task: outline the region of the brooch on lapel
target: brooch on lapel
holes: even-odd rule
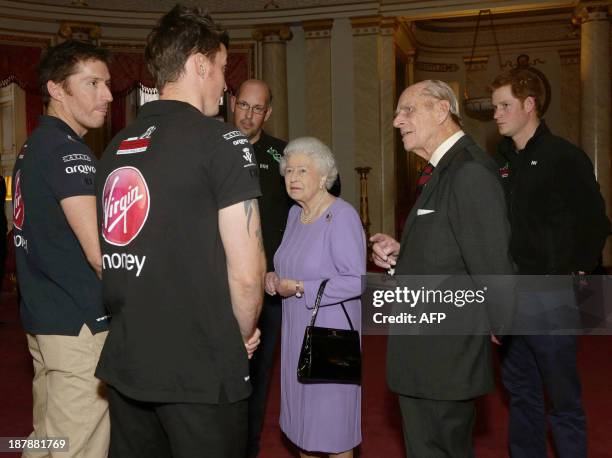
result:
[[[331,213],[327,213],[325,217],[325,221],[328,223],[330,223],[332,219],[332,215]]]
[[[499,168],[499,172],[501,177],[504,178],[508,178],[510,171],[509,164],[507,161],[506,163],[503,167]]]

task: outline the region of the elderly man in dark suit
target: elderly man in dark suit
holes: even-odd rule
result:
[[[372,235],[374,261],[378,266],[395,270],[398,281],[404,276],[426,276],[449,275],[465,284],[480,275],[512,274],[512,264],[508,254],[510,232],[506,214],[504,193],[496,175],[497,168],[494,162],[472,139],[461,130],[457,99],[448,85],[442,81],[426,80],[408,87],[398,101],[394,124],[400,131],[405,150],[413,152],[428,161],[417,183],[418,198],[407,219],[400,243],[386,234]],[[500,330],[511,317],[510,296],[504,298],[495,311],[491,303],[500,300],[498,293],[486,305],[484,321],[492,332],[457,332],[435,335],[390,335],[388,343],[387,376],[389,386],[399,397],[407,455],[413,458],[473,458],[472,433],[475,417],[474,398],[494,390],[491,341],[497,341],[493,333]],[[461,313],[473,313],[455,303],[456,317],[461,320]],[[421,284],[412,284],[413,289],[419,289]]]

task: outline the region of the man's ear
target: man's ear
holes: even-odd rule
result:
[[[523,109],[527,112],[529,112],[536,111],[536,107],[535,100],[533,96],[528,96],[523,102]]]
[[[264,117],[264,122],[266,122],[268,120],[272,113],[272,108],[273,107],[269,106],[266,111],[266,113]]]
[[[53,99],[61,102],[63,99],[65,92],[65,90],[61,83],[60,84],[56,83],[51,80],[49,80],[46,85],[47,87],[47,91],[49,92],[51,99]]]
[[[437,104],[437,109],[438,121],[440,124],[446,120],[450,115],[450,102],[446,100],[439,100]]]
[[[205,56],[201,53],[196,53],[193,57],[193,65],[195,65],[195,71],[201,78],[205,78],[207,74],[209,67],[209,63]]]
[[[231,95],[230,98],[230,107],[232,112],[235,112],[236,97],[235,95]]]

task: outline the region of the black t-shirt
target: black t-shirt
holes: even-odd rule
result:
[[[68,125],[58,118],[50,116],[41,116],[39,125],[29,138],[18,155],[14,170],[12,189],[13,201],[14,237],[18,278],[21,294],[21,313],[24,329],[30,334],[78,335],[83,324],[87,324],[93,334],[107,329],[107,315],[102,302],[101,284],[87,260],[78,240],[69,225],[60,204],[61,200],[74,196],[95,195],[96,160],[85,143]]]
[[[285,147],[287,143],[277,138],[271,136],[262,131],[260,138],[253,146],[259,167],[259,172],[262,195],[259,200],[265,252],[267,261],[267,271],[273,271],[273,257],[281,242],[286,224],[289,210],[293,202],[287,194],[284,179],[280,174],[279,165]]]
[[[100,162],[98,184],[98,212],[102,235],[104,300],[112,315],[109,335],[104,346],[96,375],[129,397],[143,401],[219,403],[244,399],[250,394],[248,359],[237,322],[232,311],[225,254],[218,227],[218,210],[259,196],[258,169],[252,149],[241,133],[227,124],[206,117],[191,105],[182,102],[163,100],[145,103],[134,123],[119,133],[108,146]]]

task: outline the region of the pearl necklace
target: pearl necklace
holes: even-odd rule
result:
[[[315,217],[318,213],[320,209],[322,203],[327,192],[323,191],[320,198],[319,199],[316,206],[313,207],[313,210],[310,211],[308,215],[305,215],[303,207],[300,215],[300,221],[304,224],[310,224]]]

